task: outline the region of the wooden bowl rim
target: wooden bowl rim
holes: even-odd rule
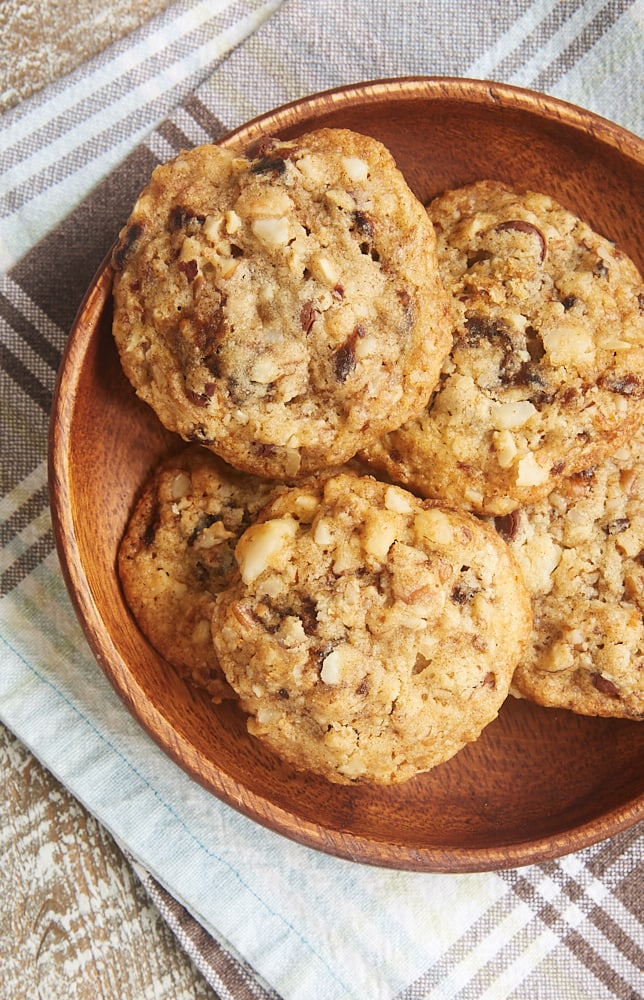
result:
[[[341,858],[393,869],[440,873],[482,872],[513,868],[557,858],[616,835],[644,818],[644,790],[630,801],[559,834],[485,846],[443,846],[389,845],[376,837],[358,836],[299,818],[293,828],[293,812],[256,793],[249,792],[202,754],[195,755],[196,748],[183,739],[156,705],[152,704],[118,651],[92,594],[79,554],[71,504],[69,455],[72,416],[82,359],[96,331],[98,322],[86,324],[81,320],[88,315],[97,321],[111,296],[113,274],[109,253],[98,269],[78,308],[56,378],[49,429],[48,456],[50,500],[55,542],[64,579],[73,607],[95,659],[129,711],[163,751],[192,778],[227,804],[258,823],[303,844]],[[509,85],[479,80],[442,77],[400,77],[342,86],[290,102],[255,118],[224,135],[217,144],[234,147],[243,135],[245,147],[267,133],[266,124],[286,128],[326,107],[329,96],[343,107],[365,102],[381,102],[396,98],[419,100],[465,100],[489,106],[521,109],[576,128],[644,163],[644,141],[606,119],[561,100]],[[183,750],[188,745],[199,766],[188,765]]]
[[[344,108],[366,103],[386,102],[393,98],[424,101],[455,100],[490,107],[521,110],[581,131],[599,141],[606,143],[644,163],[644,140],[631,131],[594,112],[559,98],[514,85],[482,79],[438,76],[404,76],[369,80],[340,86],[282,104],[277,108],[254,117],[218,139],[216,145],[234,146],[240,137],[244,135],[244,145],[251,145],[254,138],[267,134],[265,124],[273,120],[282,128],[297,124],[303,116],[314,115],[328,107],[329,101],[336,102]]]

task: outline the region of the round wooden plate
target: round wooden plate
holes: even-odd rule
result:
[[[559,856],[615,834],[644,816],[644,723],[583,717],[510,699],[479,740],[431,772],[397,787],[335,786],[316,776],[294,772],[247,735],[242,714],[234,703],[213,707],[206,697],[188,687],[145,641],[124,604],[115,569],[116,550],[138,489],[159,458],[182,443],[162,428],[152,411],[137,398],[122,374],[111,334],[111,269],[105,262],[89,290],[73,327],[59,376],[51,424],[50,485],[57,547],[72,600],[96,659],[136,719],[186,772],[224,801],[260,823],[309,846],[357,861],[404,869],[443,872],[479,871],[513,867]],[[385,81],[338,89],[288,105],[235,130],[221,144],[243,151],[267,134],[288,137],[322,126],[343,126],[370,134],[389,146],[416,195],[424,202],[442,190],[485,177],[548,192],[611,238],[644,267],[640,235],[644,229],[644,142],[616,126],[568,104],[507,86],[464,80],[417,78]],[[123,220],[114,220],[115,235]]]

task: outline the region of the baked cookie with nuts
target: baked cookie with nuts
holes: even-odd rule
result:
[[[484,181],[442,195],[427,207],[437,235],[441,273],[452,300],[454,343],[438,387],[424,412],[368,449],[365,457],[392,477],[425,495],[443,498],[480,513],[501,514],[542,499],[564,478],[602,460],[635,432],[644,419],[644,283],[633,262],[612,243],[547,195],[532,192],[518,193],[498,182]]]
[[[235,563],[234,546],[254,516],[278,487],[270,481],[240,474],[201,446],[193,445],[164,459],[145,484],[127,525],[118,553],[118,571],[126,600],[141,630],[159,653],[185,677],[206,690],[216,702],[233,695],[217,662],[212,642],[210,624],[215,596],[222,590]]]
[[[511,547],[521,567],[532,601],[534,624],[532,640],[514,675],[512,691],[543,706],[565,708],[584,715],[644,719],[644,432],[640,431],[636,438],[601,465],[567,479],[543,502],[496,519],[497,528]]]
[[[239,575],[217,596],[213,618],[213,639],[218,659],[246,714],[248,731],[297,769],[312,771],[340,784],[361,781],[388,784],[402,782],[449,759],[495,718],[509,690],[512,673],[526,646],[531,626],[529,599],[517,565],[507,545],[492,528],[464,512],[419,499],[402,488],[364,476],[343,474],[311,479],[274,497],[235,547]]]
[[[169,430],[207,446],[240,470],[275,478],[299,477],[347,461],[364,444],[423,410],[451,344],[448,301],[439,276],[432,225],[387,150],[377,140],[342,129],[325,129],[282,142],[265,142],[260,153],[248,157],[210,144],[195,148],[156,169],[134,208],[114,251],[114,333],[125,374]]]

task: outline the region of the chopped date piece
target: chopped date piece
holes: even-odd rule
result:
[[[198,265],[196,260],[190,260],[188,261],[179,261],[177,266],[179,271],[185,274],[187,282],[191,284],[195,279],[198,273]]]
[[[347,343],[336,351],[334,364],[336,379],[343,383],[354,372],[356,365],[356,359],[353,344]]]
[[[600,381],[600,386],[605,390],[636,399],[640,399],[644,394],[644,385],[640,376],[633,374],[628,374],[623,376],[609,375],[604,376]]]
[[[303,305],[300,312],[300,323],[303,331],[308,333],[312,326],[316,315],[316,311],[311,300],[307,300]]]
[[[364,336],[365,330],[362,324],[357,324],[348,340],[335,352],[334,364],[336,379],[340,382],[344,383],[348,377],[352,374],[355,369],[357,362],[355,352],[355,346],[357,339]]]
[[[199,393],[186,387],[186,397],[195,405],[203,408],[207,407],[212,395],[205,392]]]
[[[205,322],[199,322],[195,321],[194,328],[194,341],[200,352],[205,355],[210,355],[215,351],[219,343],[224,326],[225,318],[223,310],[220,306],[209,316]]]

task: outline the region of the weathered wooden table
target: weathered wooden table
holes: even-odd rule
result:
[[[0,725],[0,959],[2,1000],[194,1000],[215,996],[152,905],[113,839],[4,727]],[[0,5],[0,113],[15,105],[164,9],[172,0],[112,0],[105,6],[88,0],[4,0]]]

